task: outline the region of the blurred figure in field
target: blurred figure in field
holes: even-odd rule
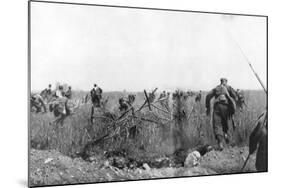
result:
[[[131,106],[132,108],[132,112],[133,114],[134,110],[132,106],[133,102],[134,103],[136,95],[130,94],[129,94],[127,99],[126,99],[123,97],[119,98],[119,109],[121,113],[123,113],[127,111]]]
[[[46,87],[40,94],[42,95],[43,94],[47,94],[48,95],[52,94],[52,86],[53,85],[49,84],[47,89]]]
[[[219,150],[223,150],[223,141],[229,142],[228,133],[229,125],[228,121],[232,118],[235,112],[236,108],[235,102],[237,98],[235,90],[231,87],[232,86],[227,85],[227,79],[225,78],[221,78],[220,83],[220,84],[209,92],[206,97],[206,114],[209,115],[210,113],[210,101],[214,96],[215,100],[213,106],[212,121],[215,137],[218,143],[218,148]],[[231,122],[234,123],[234,121]]]
[[[53,112],[55,117],[57,117],[52,123],[58,124],[59,122],[62,126],[63,124],[63,122],[66,117],[71,114],[71,112],[68,106],[68,99],[65,95],[65,93],[62,85],[59,85],[57,90],[55,92],[55,99],[52,101],[51,102],[49,106],[50,112]]]
[[[64,86],[59,85],[57,91],[56,89],[55,96],[58,98],[62,98],[64,94],[63,87]]]
[[[49,83],[48,88],[46,88],[43,90],[42,90],[40,94],[43,99],[48,102],[50,101],[53,96],[52,87],[51,83],[50,85]]]
[[[39,94],[32,94],[30,100],[31,109],[32,111],[35,107],[36,113],[38,113],[42,111],[42,107],[44,111],[42,112],[46,112],[47,110],[46,111],[46,106],[44,102],[43,97]]]
[[[197,94],[195,98],[195,102],[201,102],[202,95],[202,91],[200,90],[198,94]]]
[[[94,114],[94,108],[100,108],[101,106],[102,93],[103,91],[99,86],[98,88],[97,84],[94,84],[94,86],[92,90],[90,92],[91,99],[92,103],[91,114],[91,122],[93,122]]]
[[[73,98],[72,97],[72,92],[71,88],[72,90],[71,86],[69,86],[67,92],[66,90],[65,97],[67,97],[69,99]]]
[[[238,100],[236,102],[237,107],[241,110],[245,107],[243,106],[247,107],[246,102],[245,104],[245,99],[244,94],[242,90],[237,89],[236,93],[237,93]]]
[[[166,97],[166,91],[165,90],[161,93],[160,94],[158,99],[162,99]]]

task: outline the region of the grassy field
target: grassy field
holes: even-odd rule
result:
[[[195,103],[194,97],[190,97],[182,103],[182,107],[190,118],[186,118],[181,121],[181,127],[177,126],[177,122],[173,120],[158,124],[145,121],[130,121],[126,123],[132,125],[136,124],[136,134],[132,138],[126,131],[120,132],[113,137],[99,143],[92,147],[92,152],[102,152],[112,150],[124,150],[131,155],[145,156],[149,155],[154,156],[168,155],[173,153],[178,149],[182,148],[186,149],[193,148],[199,145],[209,144],[211,145],[216,143],[214,138],[213,131],[210,122],[210,117],[206,116],[205,111],[205,98],[206,92],[203,92],[201,103]],[[112,130],[110,126],[110,121],[96,117],[92,125],[89,120],[91,108],[91,104],[86,104],[77,108],[74,114],[66,118],[62,126],[50,124],[55,118],[53,114],[49,112],[45,113],[31,113],[30,126],[30,133],[31,147],[35,149],[51,150],[55,150],[69,156],[73,156],[82,151],[85,146],[88,142],[105,134]],[[248,107],[241,111],[237,111],[234,118],[237,126],[235,132],[230,128],[231,141],[231,145],[242,146],[247,145],[249,135],[259,114],[266,108],[266,97],[263,91],[245,91],[245,99]],[[109,113],[115,117],[120,115],[118,108],[118,98],[127,95],[130,93],[118,92],[107,92],[102,96],[109,99],[107,104],[104,110],[97,110],[96,114],[100,114]],[[151,111],[146,108],[137,115],[155,120],[160,117],[167,119],[173,115],[166,114],[156,109]],[[145,97],[142,91],[136,93],[136,100],[133,106],[138,107],[144,102]],[[81,91],[74,91],[73,98],[78,99],[87,94]],[[169,103],[170,108],[173,109],[172,100],[170,98]]]

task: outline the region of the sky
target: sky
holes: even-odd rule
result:
[[[188,90],[209,90],[218,85],[220,77],[227,77],[229,85],[235,88],[246,89],[262,89],[241,51],[240,47],[249,60],[265,85],[266,85],[266,17],[233,16],[217,14],[151,10],[77,5],[58,4],[31,2],[31,90],[40,90],[46,88],[50,82],[54,86],[57,82],[70,84],[73,89],[90,90],[95,82],[105,91],[139,91],[156,87],[167,90],[181,89]]]

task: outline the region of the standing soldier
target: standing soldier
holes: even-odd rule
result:
[[[93,122],[94,114],[94,108],[98,108],[100,107],[100,103],[102,96],[102,92],[103,92],[101,88],[96,85],[98,84],[94,84],[94,87],[90,92],[91,99],[92,103],[91,114],[91,122]]]
[[[202,91],[200,90],[198,94],[197,94],[195,98],[195,102],[200,102],[202,97]]]
[[[213,97],[215,97],[213,108],[212,121],[215,137],[218,143],[218,148],[219,150],[223,150],[223,143],[224,139],[227,143],[229,141],[227,131],[228,133],[228,123],[229,119],[232,119],[232,116],[235,112],[236,107],[235,104],[236,95],[235,91],[232,87],[227,85],[227,79],[225,78],[221,78],[220,82],[222,82],[217,87],[213,89],[207,94],[206,99],[206,112],[208,116],[210,113],[210,102]]]

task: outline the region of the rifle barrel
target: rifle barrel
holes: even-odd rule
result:
[[[226,26],[226,30],[228,34],[232,39],[236,45],[239,49],[242,55],[243,55],[247,62],[254,74],[261,85],[266,94],[267,94],[267,90],[265,86],[258,75],[255,71],[251,64],[250,60],[248,58],[244,52],[239,44],[232,36]]]

